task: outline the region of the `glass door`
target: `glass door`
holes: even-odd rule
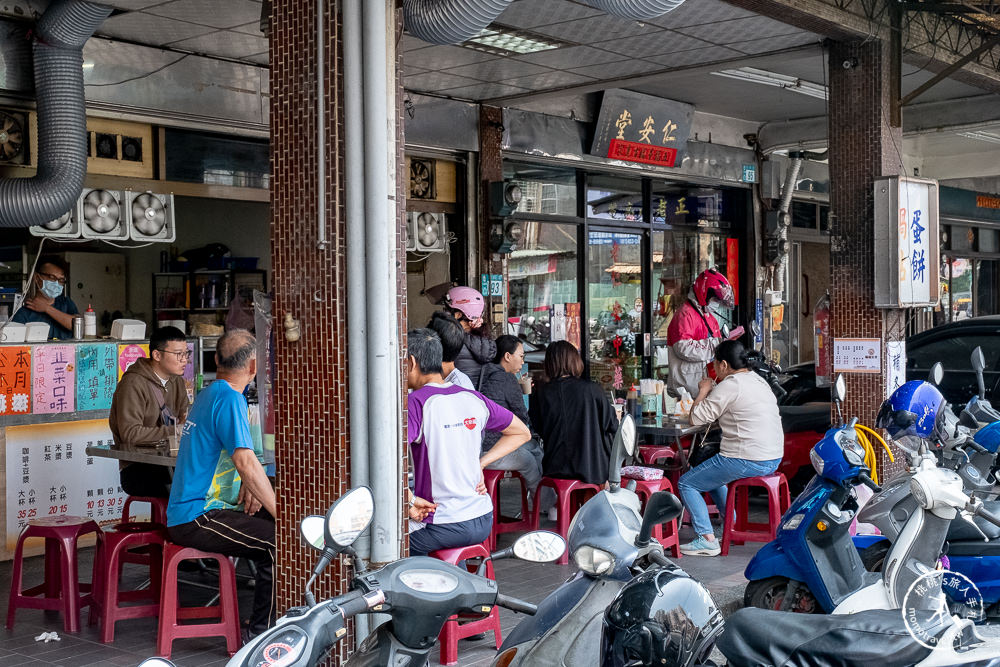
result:
[[[588,231],[587,293],[590,372],[591,378],[607,390],[612,390],[621,395],[642,376],[644,290],[642,282],[643,234],[592,227]]]

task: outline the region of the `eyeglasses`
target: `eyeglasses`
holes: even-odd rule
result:
[[[45,279],[52,281],[57,282],[61,285],[66,285],[67,281],[66,276],[58,276],[53,274],[38,272],[38,275]]]
[[[193,354],[189,351],[185,350],[180,352],[167,350],[158,350],[164,353],[176,355],[179,359],[184,360],[189,359]]]

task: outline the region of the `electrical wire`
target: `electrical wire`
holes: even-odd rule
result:
[[[157,68],[147,73],[124,79],[116,82],[98,83],[88,83],[84,85],[87,87],[95,87],[116,86],[146,78],[156,74],[184,60],[194,54],[184,54],[176,59]]]

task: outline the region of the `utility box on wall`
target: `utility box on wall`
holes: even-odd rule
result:
[[[875,306],[881,308],[900,308],[934,306],[939,302],[940,275],[940,253],[938,187],[937,180],[893,176],[876,180],[874,186],[875,222],[874,266],[875,282]]]

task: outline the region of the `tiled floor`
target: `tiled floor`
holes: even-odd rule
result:
[[[81,619],[82,631],[76,635],[63,634],[61,617],[57,613],[32,610],[19,610],[13,632],[0,629],[0,667],[27,665],[59,665],[70,667],[89,665],[112,666],[134,666],[156,652],[156,619],[138,619],[118,623],[114,644],[105,645],[100,642],[97,626],[86,626],[86,611]],[[680,566],[709,588],[720,607],[729,609],[742,602],[743,570],[759,545],[732,547],[729,557],[706,558],[684,557],[679,562]],[[537,603],[574,573],[573,565],[538,564],[507,560],[495,564],[500,590],[506,594]],[[180,667],[222,667],[228,660],[222,638],[177,640],[171,659]],[[471,666],[488,666],[495,655],[492,634],[485,639],[477,641],[462,640],[459,645],[459,665]],[[0,563],[0,614],[5,614],[10,586],[11,563]],[[27,561],[25,582],[40,581],[42,560],[38,557]],[[501,625],[505,636],[523,617],[507,610],[501,609]],[[59,632],[62,641],[45,644],[33,639],[46,630]],[[192,603],[203,599],[207,592],[194,588],[185,588],[185,602]],[[80,552],[81,571],[90,572],[91,549],[85,549]],[[252,592],[241,586],[241,609],[249,609]],[[126,577],[141,578],[140,570],[126,570]],[[512,535],[502,535],[500,547],[510,544]],[[682,540],[690,540],[690,528],[682,530]],[[211,575],[190,575],[211,583]],[[431,664],[437,664],[438,652],[434,649]]]

